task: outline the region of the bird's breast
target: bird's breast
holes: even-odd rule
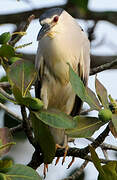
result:
[[[42,43],[41,41],[41,46],[45,48],[43,48],[43,55],[45,63],[49,69],[51,73],[55,75],[56,78],[60,79],[61,82],[66,84],[69,80],[69,68],[68,63],[72,65],[75,62],[73,62],[75,59],[70,48],[69,48],[68,44],[64,43],[64,39],[63,42],[60,35],[60,38],[58,33],[57,37],[51,38],[47,36],[43,38]]]

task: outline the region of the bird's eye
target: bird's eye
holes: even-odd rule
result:
[[[55,22],[57,22],[59,18],[58,16],[55,16],[53,20]]]

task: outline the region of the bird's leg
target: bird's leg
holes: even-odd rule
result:
[[[75,159],[75,157],[72,157],[72,159],[70,163],[69,164],[67,169],[69,169],[73,163]]]
[[[44,178],[44,180],[46,176],[46,172],[48,172],[48,164],[44,164],[44,171],[43,169]]]
[[[69,148],[69,146],[67,144],[65,147],[64,157],[63,155],[62,166],[65,161],[65,157],[66,159],[67,152]],[[57,157],[55,164],[56,166],[58,164],[60,157]],[[58,144],[56,144],[56,149],[59,148],[64,148]]]

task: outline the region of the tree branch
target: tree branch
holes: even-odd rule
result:
[[[21,108],[21,112],[23,120],[23,123],[22,121],[23,124],[22,123],[23,127],[24,131],[30,143],[35,147],[35,144],[32,132],[29,122],[29,118],[28,120],[26,111],[25,106],[22,105]]]
[[[90,75],[93,75],[97,73],[101,72],[105,70],[112,69],[110,68],[116,65],[117,65],[117,59],[109,63],[107,63],[97,67],[90,70]]]
[[[87,160],[85,160],[79,169],[76,170],[72,175],[67,178],[63,179],[64,180],[74,180],[78,179],[78,177],[82,174],[84,169],[87,165],[89,161]]]
[[[20,122],[23,120],[19,117],[21,116],[19,116],[13,112],[9,110],[6,106],[1,103],[0,104],[0,108],[2,108],[4,110],[10,115],[16,119]]]
[[[81,149],[79,148],[69,148],[67,152],[67,156],[77,157],[90,161],[92,161],[90,156],[86,155],[90,152],[89,147],[90,147],[89,145],[86,147]],[[28,165],[29,166],[35,169],[37,169],[43,162],[43,155],[39,153],[41,152],[37,150],[39,149],[37,148],[34,153],[32,157],[32,159]],[[110,130],[109,128],[109,124],[104,131],[97,137],[93,143],[91,143],[91,146],[95,148],[96,148],[102,144],[102,143],[108,135]],[[63,157],[65,152],[65,149],[63,148],[59,148],[61,149],[57,149],[55,157]],[[102,164],[103,163],[107,163],[108,161],[109,160],[101,159]]]
[[[110,22],[116,25],[117,25],[117,12],[111,11],[99,12],[88,10],[87,12],[83,13],[81,13],[78,9],[78,7],[73,4],[69,1],[64,5],[54,6],[48,7],[50,8],[57,7],[61,7],[63,8],[70,13],[73,17],[81,19],[90,20],[96,20],[94,21],[101,20],[105,20]],[[37,9],[29,10],[28,11],[16,13],[12,14],[0,15],[0,24],[4,24],[9,23],[15,24],[18,23],[18,24],[27,20],[27,18],[31,15],[29,14],[34,14],[36,18],[39,18],[40,15],[48,9],[49,8],[41,8]]]

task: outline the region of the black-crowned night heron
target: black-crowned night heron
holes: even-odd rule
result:
[[[39,77],[36,83],[36,96],[42,99],[44,103],[44,109],[52,108],[57,109],[64,112],[64,113],[74,115],[78,114],[81,108],[82,104],[81,100],[77,97],[73,91],[72,87],[69,80],[69,69],[68,62],[76,73],[78,73],[85,85],[87,85],[90,67],[90,46],[89,41],[87,37],[79,25],[73,17],[61,8],[53,8],[48,10],[43,14],[41,15],[39,20],[42,27],[39,33],[37,38],[39,42],[37,54],[35,62],[35,65],[39,73]],[[63,146],[66,142],[65,137],[64,130],[54,128],[50,127],[50,131],[54,139],[56,144]]]

